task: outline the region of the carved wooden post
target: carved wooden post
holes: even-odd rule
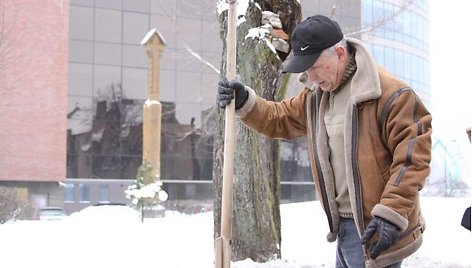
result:
[[[152,165],[152,180],[160,177],[160,154],[162,105],[159,101],[160,96],[159,83],[160,57],[166,45],[165,41],[161,35],[156,29],[151,29],[142,40],[141,45],[144,45],[146,53],[148,57],[149,68],[148,73],[148,95],[143,108],[143,163],[148,163]],[[146,185],[154,181],[145,181]]]

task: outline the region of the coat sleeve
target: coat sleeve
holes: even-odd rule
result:
[[[249,93],[248,99],[244,106],[236,111],[236,115],[240,117],[243,123],[250,128],[270,138],[287,139],[293,139],[301,136],[306,135],[306,125],[305,106],[307,95],[311,92],[307,89],[300,92],[297,96],[278,102],[269,101],[255,94],[254,90],[248,87],[246,87]]]
[[[400,90],[393,95],[385,110],[385,116],[383,126],[383,134],[385,142],[392,155],[392,163],[390,167],[390,176],[384,191],[382,195],[380,204],[375,207],[372,212],[373,215],[383,217],[395,224],[403,230],[407,228],[409,215],[414,211],[414,205],[419,197],[419,192],[424,186],[426,179],[430,172],[431,150],[431,138],[432,130],[431,123],[432,119],[430,114],[425,107],[419,98],[410,88]]]

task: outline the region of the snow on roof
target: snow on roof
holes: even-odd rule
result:
[[[151,39],[154,34],[158,35],[157,36],[160,40],[162,44],[166,45],[166,41],[157,29],[153,28],[147,33],[141,42],[141,45],[145,45]]]

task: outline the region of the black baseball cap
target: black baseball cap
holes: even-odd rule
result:
[[[338,23],[323,15],[314,15],[316,16],[309,17],[296,26],[291,37],[292,55],[284,62],[282,72],[299,73],[303,72],[310,68],[316,61],[324,49],[331,47],[343,39],[343,33]]]

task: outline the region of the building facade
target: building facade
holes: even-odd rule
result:
[[[215,1],[175,1],[71,1],[69,100],[69,110],[78,109],[87,113],[75,115],[69,119],[68,179],[111,179],[132,180],[140,161],[141,125],[140,109],[145,98],[147,66],[144,51],[139,42],[149,29],[157,28],[168,44],[162,56],[161,71],[161,100],[169,105],[163,111],[169,116],[163,119],[162,177],[166,180],[189,182],[182,184],[168,184],[167,188],[175,198],[211,198],[211,186],[190,183],[197,180],[211,181],[212,155],[212,137],[208,122],[215,107],[215,86],[219,77],[218,71],[221,61],[222,41],[219,37],[219,25],[217,19]],[[319,13],[332,16],[339,22],[347,36],[358,38],[366,42],[378,63],[405,80],[420,94],[428,105],[430,97],[429,86],[428,9],[426,1],[364,1],[356,0],[335,7],[336,1],[301,1],[304,17]],[[282,172],[284,181],[297,181],[295,185],[283,187],[286,199],[309,199],[315,197],[309,185],[311,180],[304,139],[290,142],[282,142]],[[85,132],[86,138],[80,138],[80,131],[75,131],[74,127]],[[300,88],[294,85],[292,94]],[[106,117],[104,113],[115,113]],[[75,144],[78,140],[85,144]]]
[[[67,124],[66,116],[69,30],[69,1],[48,1],[47,4],[41,1],[11,0],[0,0],[0,91],[1,95],[0,104],[0,186],[15,186],[24,197],[29,196],[36,207],[49,205],[62,206],[63,196],[60,186],[66,178],[65,160],[66,156],[66,139],[65,135]]]
[[[36,75],[14,85],[25,89],[36,84],[34,96],[49,113],[42,112],[39,125],[20,117],[22,124],[10,122],[31,130],[31,125],[38,125],[33,134],[49,135],[46,140],[56,146],[48,146],[42,139],[22,137],[26,141],[18,148],[20,141],[11,141],[1,147],[8,149],[8,157],[4,155],[1,163],[14,171],[9,173],[0,169],[1,180],[22,181],[35,181],[33,177],[19,175],[25,167],[14,167],[16,148],[24,153],[30,148],[40,153],[48,152],[48,157],[36,157],[42,161],[54,158],[57,163],[53,171],[42,168],[41,163],[32,165],[30,173],[47,173],[48,181],[61,181],[61,187],[51,191],[63,192],[64,207],[71,212],[96,203],[118,202],[127,203],[124,191],[134,180],[142,158],[142,108],[147,92],[148,63],[144,49],[140,42],[150,29],[156,28],[167,43],[161,58],[160,69],[160,94],[163,107],[161,153],[161,178],[167,181],[165,188],[173,199],[212,199],[213,117],[216,108],[216,89],[222,57],[222,45],[215,0],[190,1],[144,0],[69,0],[45,4],[29,5],[28,10],[46,14],[35,18],[52,29],[44,29],[42,36],[26,43],[37,45],[39,39],[60,48],[51,56],[48,49],[35,50],[40,63],[22,69]],[[378,63],[409,83],[429,107],[430,99],[428,2],[423,0],[375,0],[333,1],[301,0],[303,18],[316,14],[329,15],[339,22],[347,36],[362,39],[371,50]],[[288,142],[281,142],[282,197],[288,200],[309,200],[315,198],[308,164],[307,147],[304,138]],[[300,88],[294,81],[288,95],[296,94]],[[39,111],[32,106],[28,106],[30,115]],[[45,90],[48,81],[55,85]],[[9,117],[2,112],[1,118]]]

